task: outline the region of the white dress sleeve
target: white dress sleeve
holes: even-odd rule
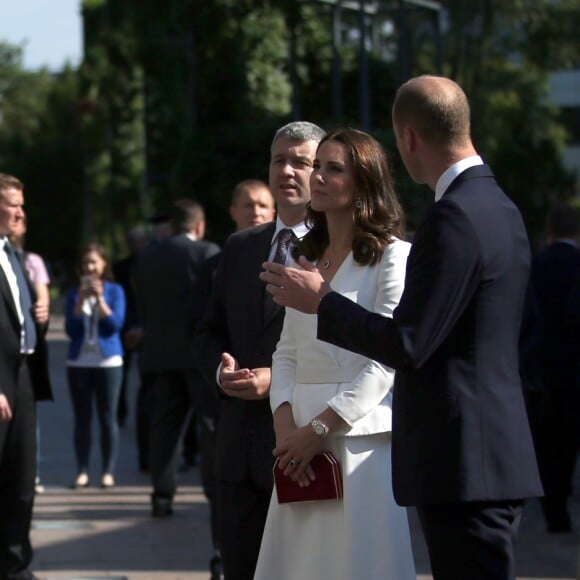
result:
[[[293,394],[296,383],[296,366],[297,362],[296,339],[292,329],[292,317],[286,313],[280,338],[273,355],[271,385],[269,395],[272,412],[274,413],[279,406],[286,402],[292,403]]]
[[[352,427],[356,422],[367,415],[384,402],[394,383],[394,370],[389,367],[368,359],[362,359],[367,361],[353,381],[341,383],[335,396],[328,401],[328,405],[347,423]],[[374,305],[370,304],[366,307],[385,316],[391,317],[403,292],[407,257],[410,249],[410,244],[397,240],[387,247],[379,263],[371,267],[378,268],[376,295],[374,299]]]

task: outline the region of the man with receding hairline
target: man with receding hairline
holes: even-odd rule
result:
[[[476,152],[470,137],[469,103],[462,89],[450,79],[427,75],[410,79],[398,89],[393,108],[393,125],[399,153],[414,182],[428,185],[435,193],[435,201],[418,227],[407,263],[405,290],[391,320],[369,312],[329,288],[316,269],[301,258],[304,271],[267,263],[261,276],[277,303],[318,315],[318,338],[361,354],[396,369],[393,408],[393,484],[396,501],[405,506],[416,505],[427,542],[434,580],[513,580],[515,576],[515,544],[524,499],[542,494],[518,370],[518,341],[522,310],[530,266],[529,245],[521,214],[497,184],[491,171]]]
[[[238,183],[234,188],[232,195],[232,201],[229,210],[230,215],[232,219],[236,224],[236,230],[238,231],[272,221],[275,216],[274,200],[268,186],[263,181],[256,179],[247,179]]]

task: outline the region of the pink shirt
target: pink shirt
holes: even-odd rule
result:
[[[50,285],[50,280],[44,261],[38,254],[32,253],[25,253],[25,267],[31,282],[34,284]]]

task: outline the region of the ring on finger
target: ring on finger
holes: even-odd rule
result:
[[[298,464],[298,460],[297,462],[296,458],[293,458],[289,461],[289,465],[293,468],[295,468]]]

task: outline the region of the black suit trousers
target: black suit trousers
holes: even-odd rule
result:
[[[36,407],[27,364],[25,360],[20,367],[16,393],[11,405],[13,415],[11,421],[0,421],[0,578],[10,578],[28,567],[32,559],[32,550],[29,536],[32,516],[34,496],[34,485],[36,474]]]
[[[217,515],[219,546],[221,551],[225,580],[253,580],[269,505],[272,494],[272,489],[263,487],[247,479],[241,482],[228,482],[218,480],[216,493],[217,505]]]
[[[420,505],[417,509],[428,548],[434,580],[516,580],[515,547],[523,503],[522,501],[487,501],[485,502],[459,502],[438,504]]]
[[[152,373],[147,379],[151,414],[149,428],[149,467],[152,477],[154,498],[172,499],[176,491],[177,485],[177,467],[183,434],[192,413],[199,405],[199,401],[203,387],[203,380],[199,372],[193,369],[187,369]]]

